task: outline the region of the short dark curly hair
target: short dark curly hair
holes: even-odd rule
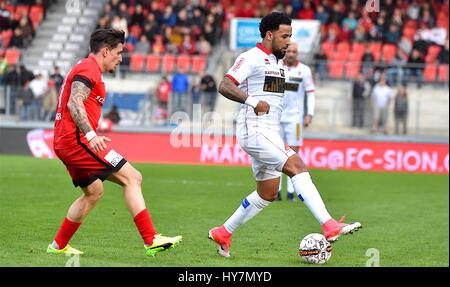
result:
[[[263,17],[259,25],[259,29],[262,38],[265,38],[266,32],[269,31],[273,31],[278,30],[280,25],[285,24],[283,25],[288,25],[290,26],[292,21],[291,20],[286,14],[278,12],[272,12]]]
[[[90,51],[95,54],[99,52],[102,48],[106,46],[110,49],[114,49],[120,43],[124,44],[125,38],[125,32],[120,30],[110,29],[98,29],[91,34],[90,41]]]

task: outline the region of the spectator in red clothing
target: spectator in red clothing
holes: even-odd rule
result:
[[[197,52],[196,49],[195,43],[191,38],[189,34],[185,34],[183,37],[183,41],[179,47],[179,53],[182,54],[187,54],[192,55],[196,53]]]
[[[172,91],[172,86],[170,81],[168,80],[166,76],[163,76],[160,81],[157,87],[156,91],[156,95],[158,100],[158,104],[160,108],[167,110],[168,103],[170,95]]]
[[[152,45],[152,49],[153,53],[158,54],[156,55],[161,55],[165,53],[166,49],[166,48],[163,42],[163,37],[160,35],[156,35],[155,37],[155,41]]]
[[[240,17],[251,18],[255,16],[254,10],[250,2],[245,0],[244,5],[236,14],[236,17]]]
[[[343,22],[343,27],[340,33],[338,38],[339,42],[349,42],[352,40],[353,36],[353,32],[350,27],[350,23],[346,22],[344,24]]]
[[[366,31],[369,31],[372,27],[374,24],[371,17],[370,17],[369,13],[363,11],[362,18],[360,18],[358,22],[363,25]]]
[[[315,13],[310,1],[311,0],[305,0],[303,3],[302,8],[297,15],[297,18],[305,20],[313,20],[314,18]]]

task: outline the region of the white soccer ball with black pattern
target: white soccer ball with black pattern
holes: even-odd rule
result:
[[[299,254],[302,259],[306,262],[312,264],[322,264],[328,261],[332,254],[332,247],[330,243],[326,239],[324,235],[317,233],[313,233],[304,237],[300,244],[299,249]]]

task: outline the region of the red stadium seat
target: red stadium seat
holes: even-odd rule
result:
[[[145,55],[139,54],[132,54],[130,60],[131,71],[139,72],[143,71],[145,59]]]
[[[8,47],[12,37],[13,33],[11,29],[7,30],[5,30],[1,33],[1,37],[3,41],[3,48],[7,48]]]
[[[361,62],[363,54],[361,54],[358,52],[353,52],[351,53],[350,53],[348,57],[348,61],[353,62]]]
[[[323,51],[329,60],[330,58],[331,60],[332,54],[335,50],[336,46],[334,42],[323,42],[321,46]]]
[[[154,54],[150,54],[147,56],[146,63],[146,70],[149,72],[158,72],[160,69],[161,60],[161,56]]]
[[[416,20],[408,19],[410,20],[406,20],[404,25],[406,26],[404,27],[410,27],[416,29],[417,29],[418,25],[418,21]]]
[[[34,30],[36,30],[40,22],[42,21],[44,13],[44,7],[39,5],[35,5],[31,7],[30,10],[29,16],[33,26]]]
[[[0,57],[3,57],[5,54],[5,50],[1,48],[0,49]]]
[[[174,55],[170,54],[165,54],[162,58],[162,68],[163,72],[168,73],[170,73],[174,71],[175,66],[176,62],[176,58]]]
[[[27,5],[17,5],[15,11],[16,14],[22,15],[22,13],[26,13],[28,16],[28,14],[30,7]]]
[[[135,45],[134,45],[131,43],[125,43],[125,45],[124,45],[127,50],[128,53],[133,53],[134,51]]]
[[[347,60],[347,59],[349,55],[349,51],[342,50],[344,51],[336,51],[333,53],[332,54],[330,59],[333,60],[339,61],[343,61]]]
[[[403,30],[402,34],[407,38],[412,41],[413,41],[415,35],[417,30],[415,29],[417,28],[411,27],[405,27]]]
[[[374,61],[378,61],[381,55],[381,51],[382,47],[381,43],[377,43],[373,42],[369,44],[370,50],[371,51],[374,58]]]
[[[187,55],[182,55],[184,54],[177,56],[177,64],[178,70],[184,73],[186,73],[190,71],[191,65],[191,57]]]
[[[351,53],[354,54],[358,54],[362,56],[364,54],[365,50],[365,44],[360,42],[354,42],[352,45]]]
[[[358,76],[360,72],[361,68],[360,62],[349,62],[345,64],[345,72],[346,78],[351,79],[356,79]]]
[[[5,9],[9,11],[9,12],[13,14],[15,9],[15,6],[6,2],[6,4]]]
[[[21,54],[20,50],[13,48],[6,50],[5,55],[5,56],[7,59],[9,65],[15,64],[17,63],[19,59]]]
[[[428,48],[427,52],[427,56],[429,56],[433,58],[436,58],[440,52],[441,50],[441,46],[435,45],[430,45]]]
[[[350,44],[347,42],[339,42],[336,47],[336,50],[340,52],[343,52],[348,54],[350,50]]]
[[[449,80],[449,65],[447,64],[443,64],[438,67],[439,73],[439,74],[438,78],[440,82],[448,82]]]
[[[199,71],[203,71],[206,69],[207,61],[207,57],[203,56],[193,56],[192,59],[192,71],[198,73]]]
[[[423,73],[424,81],[427,82],[434,82],[436,79],[437,69],[436,65],[432,64],[427,64],[429,65],[426,65]]]
[[[382,53],[385,57],[387,62],[390,63],[392,62],[394,58],[396,53],[397,47],[395,44],[384,44],[382,48]]]
[[[436,57],[433,57],[429,55],[428,54],[425,58],[425,63],[430,64],[436,64],[437,62],[437,61]]]
[[[328,63],[329,73],[332,78],[338,79],[342,78],[344,69],[344,65],[342,62],[338,61],[332,61]]]

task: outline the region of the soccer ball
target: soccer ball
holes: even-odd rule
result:
[[[322,234],[317,233],[313,233],[304,237],[300,244],[299,249],[299,254],[302,259],[306,262],[312,264],[322,264],[328,261],[332,254],[332,247],[331,245]]]

